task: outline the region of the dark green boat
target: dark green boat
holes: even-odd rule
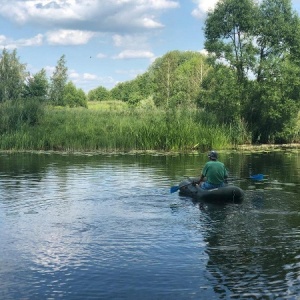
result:
[[[179,194],[183,196],[187,196],[191,197],[196,200],[211,202],[226,203],[240,203],[244,198],[244,191],[240,188],[236,186],[229,184],[222,187],[209,190],[204,190],[197,186],[194,182],[200,179],[198,178],[188,178],[179,183]]]

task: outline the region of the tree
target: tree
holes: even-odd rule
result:
[[[282,136],[282,132],[287,128],[298,112],[299,106],[299,87],[296,83],[300,73],[300,40],[298,33],[300,28],[298,16],[291,10],[291,0],[264,0],[259,3],[253,0],[224,0],[218,2],[215,10],[209,13],[206,23],[205,33],[206,39],[205,45],[214,61],[217,60],[232,69],[236,74],[236,87],[239,92],[239,99],[236,105],[240,105],[241,118],[245,119],[253,135],[253,141],[267,142],[276,140],[276,136]],[[290,85],[291,83],[296,85],[283,92],[278,88],[285,89],[283,83]]]
[[[219,64],[209,71],[202,84],[202,89],[199,94],[198,103],[199,107],[203,109],[207,112],[215,115],[219,123],[224,124],[228,124],[236,122],[240,119],[240,96],[238,82],[236,77],[236,73],[228,67],[221,64]]]
[[[147,71],[147,72],[137,76],[134,81],[136,81],[137,85],[137,91],[135,92],[138,92],[140,96],[139,98],[140,98],[143,100],[149,98],[152,94],[153,96],[154,87],[153,82],[153,78],[151,77],[151,73]]]
[[[274,69],[272,68],[264,70],[265,79],[262,81],[252,81],[250,84],[251,93],[249,93],[249,99],[246,103],[244,109],[245,120],[250,124],[253,135],[253,142],[291,142],[293,136],[292,132],[299,109],[300,89],[300,71],[298,66],[289,61],[282,62],[278,61],[277,66],[280,70],[280,76],[275,77],[268,73],[269,70],[273,75]]]
[[[87,108],[87,98],[83,90],[81,89],[77,89],[73,82],[69,81],[65,86],[64,88],[63,95],[63,100],[62,102],[64,106],[75,107],[81,106]]]
[[[205,25],[205,47],[207,51],[214,54],[215,59],[219,59],[227,63],[230,67],[234,69],[237,74],[237,79],[241,85],[243,84],[248,72],[254,65],[254,57],[258,54],[253,42],[254,42],[254,38],[253,33],[258,14],[258,8],[253,0],[225,0],[218,2],[214,11],[208,13]]]
[[[62,55],[58,61],[54,72],[51,78],[50,93],[50,100],[53,105],[64,105],[63,101],[64,97],[64,89],[68,79],[67,71],[65,55]]]
[[[46,100],[48,95],[49,84],[45,69],[42,69],[42,70],[35,74],[31,77],[28,77],[24,89],[23,96],[26,98],[37,98],[42,100]]]
[[[252,72],[256,75],[256,80],[259,81],[264,80],[270,69],[275,69],[270,75],[274,77],[280,76],[280,71],[278,68],[278,63],[290,58],[287,57],[292,53],[296,54],[294,49],[299,49],[300,44],[300,42],[295,38],[298,36],[299,28],[299,17],[292,11],[291,0],[264,0],[261,4],[254,34],[255,36],[257,51],[259,54],[257,57],[255,67]],[[297,50],[297,60],[300,59],[299,50]]]
[[[181,105],[187,107],[193,107],[196,103],[196,101],[201,90],[201,84],[206,76],[210,68],[206,61],[205,56],[196,52],[191,54],[190,58],[179,65],[175,72],[174,94],[171,98],[172,105]]]
[[[136,105],[137,103],[143,99],[143,97],[140,92],[138,83],[136,80],[132,80],[130,81],[129,81],[117,84],[111,91],[111,95],[113,99],[122,101],[132,105]]]
[[[88,97],[89,101],[105,101],[110,100],[111,97],[110,92],[104,87],[100,86],[96,88],[90,91],[89,90]]]
[[[121,82],[117,84],[113,89],[112,87],[111,94],[113,99],[125,102],[128,102],[131,91],[131,86],[132,86],[130,81],[126,81],[128,82]]]
[[[201,80],[203,79],[203,75],[208,68],[206,61],[203,55],[197,52],[187,51],[188,52],[172,51],[166,54],[162,57],[155,60],[155,61],[149,69],[149,76],[153,81],[153,97],[154,101],[157,106],[166,107],[195,103],[196,101],[197,95],[200,89]]]
[[[157,106],[169,107],[171,96],[172,98],[174,92],[173,88],[175,80],[175,71],[179,64],[179,51],[173,51],[169,52],[161,58],[158,58],[155,62],[153,66],[154,76],[155,81],[154,84],[154,98],[153,96],[154,101]]]
[[[26,65],[19,62],[17,55],[17,51],[15,49],[11,54],[5,49],[3,49],[0,60],[0,102],[3,102],[7,100],[16,100],[20,98],[22,94],[25,79],[27,76]]]

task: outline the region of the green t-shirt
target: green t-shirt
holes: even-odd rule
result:
[[[224,183],[224,178],[228,176],[228,173],[223,163],[218,161],[208,161],[205,165],[202,171],[202,173],[206,178],[208,183],[214,184],[217,185],[222,183],[223,181]]]

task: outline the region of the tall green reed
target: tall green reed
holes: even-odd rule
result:
[[[59,108],[47,107],[38,122],[33,127],[26,123],[13,132],[3,132],[0,143],[0,149],[33,150],[91,151],[126,151],[137,150],[176,151],[207,150],[212,148],[217,149],[224,149],[232,147],[230,128],[216,125],[207,121],[201,122],[205,119],[203,113],[193,110],[182,109],[164,110],[155,109],[151,110],[136,108],[128,108],[120,110],[93,110],[81,108]]]

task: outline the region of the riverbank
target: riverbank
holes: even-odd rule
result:
[[[174,156],[184,154],[194,155],[198,155],[202,153],[206,153],[208,151],[198,151],[194,150],[188,151],[169,151],[147,150],[132,150],[126,151],[110,150],[112,151],[105,150],[85,151],[67,150],[69,151],[61,150],[17,150],[13,149],[9,150],[1,150],[0,148],[0,153],[34,153],[47,154],[70,155],[88,155],[86,156],[95,155],[137,155],[170,156]],[[247,145],[240,145],[232,149],[216,149],[219,153],[226,152],[233,152],[256,153],[264,153],[284,151],[291,152],[296,152],[300,151],[300,143],[295,143],[291,144],[281,144],[283,145],[275,144]]]
[[[276,151],[295,150],[299,150],[300,148],[300,143],[293,143],[289,144],[271,144],[251,145],[240,145],[235,148],[239,151],[249,151],[258,152],[265,151],[267,152],[272,151]]]

